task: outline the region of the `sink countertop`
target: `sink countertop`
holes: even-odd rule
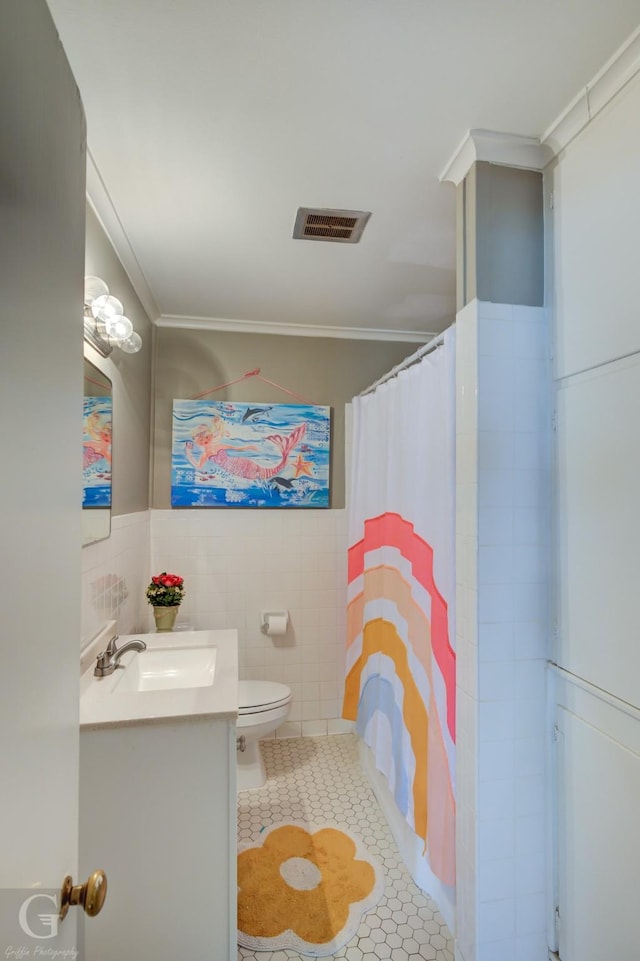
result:
[[[142,639],[149,649],[186,648],[212,646],[216,648],[216,663],[213,683],[208,686],[162,690],[122,692],[114,689],[122,676],[121,672],[137,657],[144,657],[144,652],[131,651],[122,657],[120,667],[107,677],[100,678],[94,677],[95,656],[83,658],[83,667],[89,662],[80,679],[80,729],[137,725],[172,720],[204,718],[236,719],[238,711],[238,666],[237,631],[233,629],[173,632],[121,635],[118,640],[118,648],[133,639]],[[102,638],[91,646],[92,655],[105,648],[108,638]]]

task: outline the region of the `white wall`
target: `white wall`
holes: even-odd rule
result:
[[[629,961],[636,958],[640,939],[640,916],[628,893],[640,889],[640,843],[634,806],[627,803],[640,782],[640,657],[637,640],[640,459],[640,335],[638,287],[638,224],[640,220],[640,78],[636,76],[566,149],[549,175],[554,195],[554,245],[557,436],[556,448],[557,638],[555,657],[561,669],[558,680],[560,953],[563,961],[599,961],[607,955]]]
[[[143,511],[130,514],[113,517],[110,538],[82,548],[81,648],[88,644],[103,627],[107,621],[115,620],[118,633],[125,634],[148,630],[145,590],[149,579],[149,511]]]
[[[458,727],[457,746],[457,909],[456,948],[458,961],[544,961],[547,953],[546,922],[547,878],[546,865],[545,682],[548,630],[549,559],[549,390],[548,327],[545,309],[473,301],[457,315],[456,412],[457,501],[456,506],[456,590]]]
[[[177,629],[188,624],[195,629],[238,628],[240,677],[280,681],[292,687],[293,701],[289,721],[279,729],[278,736],[322,735],[352,730],[353,724],[341,720],[346,620],[346,511],[262,511],[223,510],[153,511],[113,517],[111,538],[83,548],[81,647],[90,641],[109,619],[115,620],[119,634],[156,629],[144,592],[152,574],[167,570],[184,576],[187,593],[179,614]],[[266,637],[260,630],[260,612],[264,609],[288,609],[291,625],[283,637]]]
[[[81,647],[87,644],[109,619],[115,620],[119,634],[154,630],[153,615],[144,594],[151,575],[166,570],[183,575],[187,592],[179,614],[177,629],[188,624],[195,629],[238,628],[240,677],[280,681],[292,687],[293,701],[289,721],[279,729],[278,736],[322,735],[352,730],[353,724],[341,720],[346,620],[346,511],[240,511],[227,510],[153,511],[113,517],[111,537],[83,549]],[[264,609],[288,609],[291,625],[283,637],[267,637],[260,631],[260,612]]]
[[[640,129],[636,119],[640,111],[640,81],[636,77],[566,150],[552,173],[555,263],[554,268],[555,286],[553,307],[558,321],[556,328],[556,377],[562,378],[640,350],[640,326],[638,322],[638,249],[637,232],[640,221],[640,193],[638,177],[638,156],[640,149]]]
[[[631,640],[637,630],[637,556],[640,539],[640,512],[635,508],[640,482],[640,448],[636,426],[640,418],[640,317],[638,277],[638,225],[640,221],[640,124],[640,76],[571,144],[552,173],[554,197],[557,356],[555,372],[558,410],[559,557],[561,582],[559,664],[639,707],[640,689],[632,676],[640,676],[640,655]]]
[[[239,677],[280,681],[290,686],[294,696],[288,723],[279,728],[279,736],[316,735],[351,730],[352,724],[341,720],[346,620],[346,512],[342,510],[151,510],[151,574],[166,570],[184,576],[187,593],[179,617],[196,629],[232,627],[239,629]],[[266,637],[260,630],[260,611],[270,609],[288,609],[290,616],[290,629],[281,637]],[[152,629],[152,614],[148,608],[148,630]]]

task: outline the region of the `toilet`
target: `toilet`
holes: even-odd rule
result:
[[[266,772],[259,746],[259,739],[271,735],[288,717],[293,693],[288,686],[277,682],[249,680],[240,680],[238,684],[238,703],[239,707],[236,725],[236,732],[239,746],[237,752],[237,790],[247,790],[259,788],[266,782]]]

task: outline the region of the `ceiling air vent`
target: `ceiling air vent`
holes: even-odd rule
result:
[[[357,243],[360,239],[365,226],[370,216],[370,212],[322,208],[318,209],[308,208],[299,208],[297,214],[294,227],[293,238],[343,243]]]

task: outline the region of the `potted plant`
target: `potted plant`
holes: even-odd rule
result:
[[[184,579],[178,575],[165,572],[152,577],[151,582],[146,590],[146,596],[149,603],[153,608],[154,617],[157,631],[162,632],[172,631],[174,626],[179,607],[185,595]]]

